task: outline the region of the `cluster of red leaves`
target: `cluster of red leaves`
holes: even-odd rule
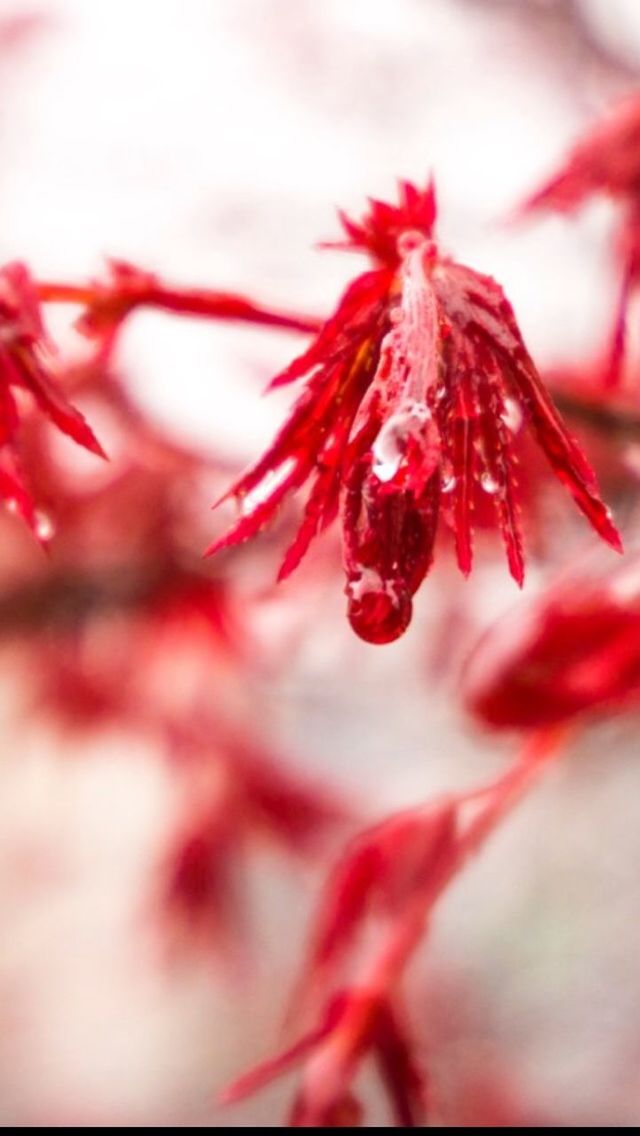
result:
[[[129,316],[143,306],[210,319],[246,322],[298,331],[314,331],[318,323],[311,318],[273,310],[233,293],[200,289],[184,289],[167,286],[157,276],[120,261],[110,261],[106,278],[82,286],[35,282],[25,264],[11,263],[0,269],[0,497],[11,511],[19,513],[39,539],[47,539],[48,524],[42,524],[31,487],[31,470],[23,471],[23,425],[35,408],[60,431],[96,455],[107,456],[81,413],[69,402],[64,389],[64,366],[44,324],[42,302],[66,302],[81,305],[82,311],[76,322],[77,330],[96,342],[94,364],[108,365],[119,334]]]
[[[245,877],[249,855],[269,848],[300,860],[316,857],[347,820],[347,813],[327,787],[312,784],[288,768],[288,763],[239,723],[221,723],[208,705],[194,722],[194,715],[170,724],[165,733],[177,753],[186,786],[184,813],[169,844],[164,864],[164,880],[160,897],[170,937],[210,950],[237,957],[246,942],[247,917]]]
[[[622,208],[617,241],[617,253],[621,266],[621,281],[607,368],[603,377],[606,388],[617,387],[623,378],[627,319],[629,304],[640,283],[640,98],[636,94],[615,108],[577,143],[558,172],[526,200],[522,208],[523,213],[541,210],[553,210],[563,213],[573,212],[593,196],[603,194],[614,200]]]
[[[20,629],[22,655],[41,704],[73,729],[124,728],[154,740],[176,771],[183,808],[164,861],[162,900],[170,919],[196,941],[236,942],[242,927],[241,876],[247,849],[258,840],[305,855],[343,818],[331,795],[299,781],[246,722],[258,718],[246,610],[238,617],[231,557],[205,566],[195,550],[198,525],[192,502],[214,466],[169,444],[130,404],[119,382],[107,373],[120,332],[139,307],[316,333],[310,344],[271,384],[303,383],[302,391],[270,449],[228,491],[240,503],[240,519],[209,551],[225,550],[259,533],[292,492],[308,487],[302,520],[281,566],[281,579],[296,569],[315,536],[340,516],[349,621],[358,635],[373,643],[391,642],[407,630],[414,596],[431,567],[440,520],[453,535],[458,566],[465,576],[472,569],[474,529],[488,517],[503,537],[510,573],[521,586],[524,576],[520,463],[522,425],[598,534],[617,550],[621,541],[585,457],[557,411],[525,347],[511,306],[496,282],[449,258],[435,244],[435,190],[401,182],[397,205],[373,200],[361,222],[341,214],[345,238],[338,246],[367,254],[374,264],[351,283],[326,322],[270,309],[226,292],[176,288],[124,262],[111,262],[107,278],[81,286],[33,282],[20,264],[0,271],[0,494],[39,533],[35,500],[52,502],[60,530],[53,559],[0,595],[0,634]],[[560,746],[565,724],[579,714],[635,700],[639,692],[637,571],[633,566],[602,581],[560,589],[540,602],[505,647],[497,629],[481,644],[467,673],[463,695],[472,713],[487,723],[535,730],[526,755],[503,776],[478,790],[396,815],[355,838],[330,877],[301,987],[314,1023],[296,1044],[231,1086],[227,1099],[237,1099],[299,1063],[304,1070],[291,1116],[294,1126],[354,1126],[364,1114],[353,1082],[363,1060],[373,1057],[399,1126],[421,1126],[431,1109],[431,1089],[403,1003],[401,983],[442,893]],[[595,189],[604,189],[629,203],[625,285],[614,350],[622,357],[627,298],[640,272],[640,239],[630,252],[640,207],[636,201],[633,148],[640,119],[636,108],[573,153],[566,170],[528,204],[571,208]],[[103,452],[84,419],[63,394],[70,387],[112,417],[125,456],[95,489],[60,471],[47,436],[48,422],[97,455]],[[93,363],[75,380],[59,366],[39,309],[44,301],[79,304],[78,329],[94,343]]]
[[[90,403],[96,418],[108,424],[115,455],[98,478],[84,480],[65,467],[51,442],[46,422],[33,414],[23,425],[22,443],[35,491],[57,522],[48,557],[41,555],[7,517],[1,519],[8,563],[0,590],[0,631],[11,669],[23,671],[37,709],[83,740],[112,729],[148,740],[166,760],[175,785],[176,817],[162,860],[158,890],[163,924],[172,936],[181,927],[180,941],[210,949],[236,948],[245,923],[243,877],[248,854],[270,846],[298,859],[316,854],[346,815],[329,789],[308,783],[265,740],[267,706],[258,712],[261,658],[250,628],[256,600],[240,599],[231,558],[214,566],[201,557],[205,525],[196,503],[205,499],[204,483],[221,477],[215,462],[177,447],[149,424],[130,402],[119,379],[105,370],[101,343],[93,362],[60,376],[78,399]]]
[[[640,100],[635,95],[612,110],[572,148],[560,170],[526,200],[524,209],[552,208],[562,212],[571,212],[594,194],[605,193],[618,200],[625,201],[637,196],[640,185]]]
[[[403,633],[411,618],[413,596],[431,566],[440,516],[454,533],[458,565],[465,575],[472,569],[472,527],[492,514],[503,535],[511,574],[520,585],[524,576],[518,455],[520,423],[528,422],[554,473],[567,487],[600,536],[619,549],[618,533],[598,494],[594,474],[557,413],[522,342],[510,305],[495,282],[441,255],[433,239],[436,208],[432,184],[423,193],[405,181],[398,206],[374,201],[361,223],[342,215],[346,247],[368,253],[377,266],[355,279],[308,349],[272,382],[277,386],[307,377],[305,388],[273,446],[230,490],[241,503],[242,514],[236,525],[210,548],[211,552],[246,540],[270,520],[287,494],[312,481],[302,523],[281,567],[281,579],[299,564],[314,536],[340,512],[350,621],[357,634],[374,643],[389,642]],[[48,350],[38,300],[81,303],[78,330],[98,341],[96,356],[105,366],[127,317],[142,306],[219,319],[243,320],[302,331],[317,327],[314,319],[274,311],[228,293],[174,288],[124,262],[111,262],[108,278],[81,287],[42,283],[34,287],[25,269],[14,265],[4,270],[7,321],[5,465],[6,494],[33,526],[38,524],[32,501],[15,472],[17,414],[12,389],[18,383],[27,388],[58,427],[83,444],[101,453],[90,429],[47,374],[46,355]]]
[[[302,1082],[290,1113],[291,1126],[320,1127],[356,1126],[364,1113],[352,1084],[364,1059],[373,1057],[398,1127],[423,1127],[430,1115],[430,1089],[424,1061],[418,1058],[399,987],[409,962],[425,935],[434,906],[449,884],[539,773],[560,750],[562,733],[539,733],[521,759],[501,777],[474,792],[449,797],[425,807],[403,812],[360,834],[346,850],[329,879],[297,1000],[316,1008],[317,1023],[292,1046],[239,1079],[223,1096],[227,1101],[237,1101],[302,1063]]]
[[[211,553],[251,538],[273,517],[286,495],[310,482],[302,524],[281,566],[281,579],[299,564],[312,539],[340,513],[349,619],[354,630],[369,642],[384,643],[398,638],[411,622],[412,598],[430,568],[440,515],[454,534],[458,564],[464,575],[471,571],[473,519],[479,500],[489,499],[505,543],[510,572],[520,585],[524,577],[514,414],[528,422],[553,471],[602,538],[619,550],[619,534],[600,498],[593,472],[558,414],[525,347],[511,307],[497,283],[441,254],[432,237],[436,211],[433,185],[422,192],[404,182],[397,207],[374,200],[362,223],[343,218],[347,247],[368,253],[376,266],[353,281],[309,348],[273,380],[272,387],[306,379],[290,416],[267,453],[228,490],[239,501],[241,516],[231,530],[211,546]]]
[[[9,508],[19,513],[39,537],[38,515],[33,497],[22,469],[20,441],[22,419],[33,405],[59,430],[95,454],[105,456],[100,444],[82,415],[69,402],[54,377],[55,349],[45,329],[36,288],[26,267],[19,263],[11,263],[0,270],[0,496]]]
[[[462,692],[466,706],[477,719],[492,728],[536,729],[621,709],[637,704],[640,697],[640,561],[636,554],[614,572],[595,574],[572,572],[533,601],[515,623],[510,615],[487,631],[467,663]]]

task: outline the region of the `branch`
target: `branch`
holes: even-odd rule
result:
[[[477,802],[481,802],[476,814],[454,843],[449,855],[444,855],[418,895],[413,898],[395,921],[389,937],[367,971],[358,981],[358,987],[389,996],[403,977],[406,968],[426,932],[429,917],[436,903],[456,876],[462,871],[472,857],[479,852],[504,818],[536,782],[548,765],[561,753],[568,734],[566,726],[535,732],[528,741],[520,758],[505,774],[481,789],[469,794],[464,794],[454,800],[458,813],[462,808],[475,807]]]
[[[532,734],[519,761],[504,774],[477,791],[444,797],[418,810],[396,815],[357,839],[333,880],[335,892],[306,979],[317,979],[322,968],[321,989],[313,991],[314,1002],[319,992],[325,1000],[338,979],[338,974],[372,908],[393,915],[381,945],[359,970],[349,966],[348,985],[325,1002],[324,1012],[308,1032],[288,1050],[258,1066],[229,1087],[221,1097],[227,1103],[240,1100],[302,1061],[302,1084],[293,1109],[291,1126],[335,1126],[360,1108],[351,1087],[359,1063],[369,1052],[376,1056],[400,1126],[424,1126],[428,1093],[427,1081],[398,1012],[398,988],[413,956],[426,934],[432,909],[447,887],[554,758],[561,753],[568,734],[566,725]]]
[[[99,284],[77,285],[59,282],[42,281],[37,284],[37,292],[41,302],[74,304],[85,307],[91,324],[119,322],[135,308],[145,307],[163,310],[186,316],[242,322],[275,327],[305,333],[315,333],[323,322],[316,317],[283,311],[266,307],[252,300],[234,293],[215,290],[165,287],[154,277],[131,270],[131,279],[119,278],[117,271],[112,283],[106,286]]]
[[[566,416],[593,428],[622,442],[640,439],[640,409],[629,405],[608,403],[595,398],[591,398],[572,391],[555,388],[553,392],[553,400],[558,410]]]

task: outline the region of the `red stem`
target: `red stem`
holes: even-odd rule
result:
[[[246,322],[306,333],[316,332],[323,322],[317,318],[265,307],[249,299],[227,292],[198,289],[175,289],[152,285],[128,295],[124,292],[119,296],[117,291],[103,293],[89,286],[82,286],[47,281],[36,284],[41,302],[77,304],[84,307],[107,310],[112,306],[116,312],[121,307],[125,313],[137,307],[150,307],[188,316]]]

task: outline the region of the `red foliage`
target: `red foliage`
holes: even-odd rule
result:
[[[104,451],[83,416],[69,402],[55,380],[55,352],[44,326],[37,291],[26,267],[18,262],[4,266],[0,272],[0,497],[24,518],[36,535],[40,536],[35,503],[22,471],[20,440],[20,429],[23,412],[19,397],[25,391],[41,412],[59,430],[95,454],[104,457]]]
[[[104,370],[101,352],[87,366],[64,374],[78,395],[91,398],[94,413],[109,422],[116,453],[102,480],[88,484],[60,466],[41,419],[31,416],[24,428],[25,453],[37,491],[55,511],[57,526],[49,557],[19,558],[13,576],[0,593],[0,637],[14,653],[12,670],[21,669],[37,709],[82,740],[111,728],[149,740],[165,759],[174,778],[177,818],[163,853],[158,894],[162,927],[171,933],[180,926],[182,943],[210,952],[237,947],[244,924],[244,861],[266,846],[298,859],[315,855],[346,819],[346,811],[329,789],[300,777],[265,739],[268,718],[257,680],[261,662],[250,628],[255,600],[237,595],[232,562],[213,565],[201,558],[204,524],[195,504],[204,479],[219,475],[215,462],[179,448],[146,421],[130,402],[118,378]],[[5,519],[5,537],[16,536]]]
[[[560,170],[526,200],[522,208],[523,213],[544,209],[567,213],[574,211],[594,194],[606,194],[617,202],[623,209],[617,240],[617,255],[621,265],[621,282],[611,339],[608,367],[603,377],[606,388],[616,387],[622,380],[626,342],[626,325],[630,301],[640,282],[640,98],[636,94],[612,110],[572,148]]]
[[[435,876],[442,869],[446,871],[456,842],[456,810],[450,802],[431,808],[402,813],[360,834],[346,851],[336,866],[327,884],[325,898],[318,917],[309,959],[309,981],[313,983],[334,975],[347,954],[353,949],[367,919],[373,917],[385,920],[401,914],[423,889],[431,887]]]
[[[413,596],[431,566],[439,515],[454,532],[458,564],[464,574],[471,572],[473,512],[479,498],[489,496],[504,540],[511,574],[520,585],[525,571],[519,519],[517,460],[508,421],[513,403],[522,411],[553,470],[602,538],[620,550],[620,537],[600,498],[593,471],[556,411],[521,338],[510,304],[496,282],[441,255],[431,236],[436,210],[432,184],[422,193],[402,182],[398,207],[372,201],[370,213],[359,224],[343,217],[348,246],[369,251],[378,266],[354,280],[310,347],[272,382],[276,386],[306,377],[305,385],[288,419],[267,453],[228,490],[242,507],[239,521],[209,549],[211,553],[253,537],[274,515],[285,496],[311,482],[302,525],[282,564],[280,579],[295,569],[315,535],[334,519],[340,507],[350,625],[367,641],[382,643],[397,639],[410,624]]]
[[[251,733],[236,726],[232,729],[205,715],[194,731],[192,723],[182,721],[166,730],[178,756],[189,763],[181,772],[186,778],[186,803],[184,820],[179,824],[165,856],[160,900],[171,931],[177,923],[186,934],[186,939],[198,948],[237,951],[246,931],[244,875],[247,856],[265,844],[293,857],[306,857],[317,853],[346,819],[346,812],[325,787],[315,786],[288,769],[282,759],[251,740]]]
[[[583,715],[599,714],[636,703],[640,695],[640,562],[637,555],[614,572],[598,575],[573,572],[532,602],[528,611],[516,621],[510,615],[489,630],[477,647],[467,665],[463,686],[464,701],[472,714],[491,728],[535,729],[569,721]]]
[[[303,1004],[322,1005],[318,1023],[289,1049],[240,1078],[222,1097],[233,1102],[255,1091],[297,1064],[303,1063],[302,1086],[293,1105],[290,1122],[296,1126],[354,1126],[362,1116],[351,1086],[361,1061],[371,1053],[376,1059],[398,1126],[423,1126],[427,1118],[427,1080],[401,1009],[399,987],[408,964],[425,935],[433,908],[447,887],[548,762],[561,751],[564,734],[548,732],[535,737],[521,759],[501,777],[473,793],[462,793],[392,817],[364,833],[349,846],[329,879],[299,994]],[[365,935],[372,917],[378,922],[372,949]]]
[[[640,190],[640,98],[635,95],[613,109],[599,122],[570,150],[564,163],[556,173],[527,199],[522,207],[524,211],[543,208],[566,212],[572,211],[595,193],[605,193],[617,199],[636,199]]]
[[[529,501],[519,467],[531,442],[546,463],[602,539],[621,551],[620,537],[579,444],[568,431],[525,347],[511,306],[497,282],[446,256],[435,242],[436,192],[401,181],[397,205],[373,200],[361,221],[340,215],[345,238],[336,247],[368,254],[373,266],[352,280],[327,321],[272,309],[230,292],[176,287],[123,261],[111,261],[105,278],[81,286],[33,281],[21,263],[0,270],[0,496],[45,540],[35,500],[54,503],[59,531],[50,560],[29,564],[17,553],[0,599],[0,633],[10,644],[41,710],[77,737],[112,726],[154,743],[175,779],[177,818],[162,853],[161,919],[198,946],[237,947],[244,931],[243,882],[247,853],[268,845],[296,858],[314,854],[347,818],[330,791],[300,779],[265,738],[266,701],[255,679],[259,661],[251,633],[254,598],[238,594],[236,551],[212,564],[202,561],[198,490],[223,471],[216,463],[172,444],[134,406],[111,368],[120,330],[141,306],[210,319],[236,320],[315,334],[312,342],[271,384],[303,383],[290,415],[267,452],[230,487],[242,515],[208,551],[228,550],[259,533],[293,492],[307,489],[304,514],[280,569],[281,580],[297,567],[315,537],[340,517],[349,622],[357,634],[373,644],[397,640],[411,623],[413,597],[430,570],[439,526],[452,533],[459,570],[466,576],[472,570],[474,530],[486,524],[501,534],[511,575],[522,586],[525,568],[520,512]],[[522,759],[486,785],[397,813],[356,835],[338,860],[324,891],[295,1008],[316,1021],[294,1045],[237,1081],[225,1097],[236,1100],[299,1064],[302,1081],[291,1111],[292,1126],[356,1126],[365,1114],[353,1084],[363,1061],[373,1059],[398,1127],[422,1126],[433,1113],[430,1075],[405,1013],[402,983],[442,895],[563,743],[572,720],[637,703],[640,693],[640,562],[635,556],[622,570],[599,576],[574,575],[534,602],[525,618],[490,629],[466,668],[461,697],[482,724],[531,730]],[[623,280],[606,381],[621,370],[628,299],[640,279],[640,104],[635,100],[572,152],[565,168],[526,204],[569,211],[595,190],[625,201],[621,246]],[[50,444],[50,424],[98,456],[102,448],[65,391],[91,398],[122,448],[101,484],[84,484],[62,469]],[[42,319],[42,302],[73,303],[82,309],[76,327],[94,343],[84,367],[60,367]],[[500,1079],[481,1069],[458,1104],[458,1115],[470,1123],[518,1115]],[[581,392],[583,413],[615,423],[619,404]]]
[[[289,1125],[304,1127],[346,1127],[359,1125],[364,1114],[350,1087],[355,1068],[365,1055],[372,1055],[393,1107],[396,1124],[401,1127],[422,1127],[426,1120],[427,1098],[427,1081],[416,1060],[404,1025],[396,1007],[372,991],[351,989],[332,998],[320,1025],[283,1053],[259,1066],[229,1088],[224,1095],[225,1101],[232,1102],[252,1093],[303,1061],[306,1065],[303,1085],[292,1106]]]

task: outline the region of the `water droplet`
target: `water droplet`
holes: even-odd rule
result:
[[[380,482],[385,483],[391,481],[398,471],[403,456],[399,453],[385,462],[379,455],[376,455],[372,468],[372,472]]]
[[[253,514],[256,509],[274,495],[293,470],[296,464],[296,459],[290,456],[279,467],[266,473],[258,484],[248,492],[244,492],[237,497],[240,513],[244,518]]]
[[[386,461],[381,457],[379,453],[375,455],[372,471],[379,481],[383,483],[391,481],[398,471],[402,458],[402,453],[398,453],[391,457]]]
[[[407,404],[406,413],[411,416],[412,420],[422,423],[429,421],[432,417],[431,411],[425,403],[413,401]]]
[[[426,405],[413,402],[409,402],[386,422],[380,431],[372,447],[373,459],[372,473],[382,482],[388,482],[396,475],[405,455],[410,438],[418,441],[425,452],[425,459],[428,455],[428,440],[425,436],[425,424],[431,420],[431,413]]]
[[[35,515],[35,532],[38,539],[44,542],[51,540],[55,532],[55,527],[51,517],[42,510],[38,510]]]
[[[347,587],[348,603],[348,618],[351,626],[355,633],[366,642],[379,645],[392,642],[399,638],[408,627],[412,616],[412,601],[408,592],[391,582],[384,582],[374,573],[367,573],[364,577],[349,583]]]
[[[457,479],[454,473],[451,463],[447,462],[443,464],[441,471],[441,491],[444,493],[451,493],[455,488],[457,483]]]
[[[8,512],[13,515],[17,514],[19,510],[18,501],[14,498],[8,498],[5,502],[5,507]]]
[[[507,397],[504,401],[503,411],[500,416],[502,421],[509,430],[513,433],[517,433],[522,425],[523,417],[522,409],[515,399]]]
[[[484,471],[480,477],[480,484],[483,490],[488,494],[493,495],[497,493],[500,487],[499,484],[489,471]]]

